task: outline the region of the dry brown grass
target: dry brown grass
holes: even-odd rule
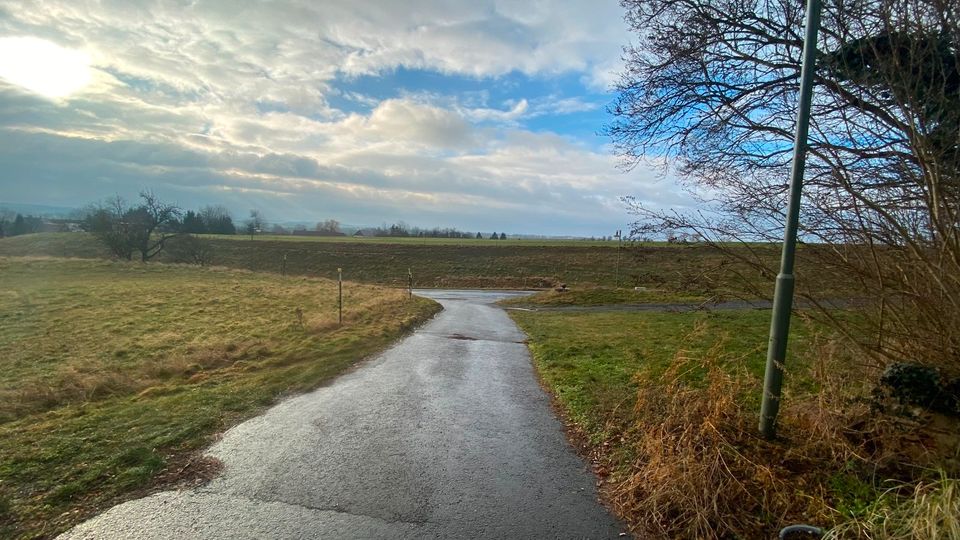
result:
[[[786,524],[809,523],[832,529],[831,538],[958,538],[960,514],[957,480],[945,474],[940,480],[930,481],[923,467],[944,467],[946,453],[957,452],[956,437],[939,447],[930,442],[934,421],[929,417],[909,419],[878,413],[863,396],[869,386],[862,367],[853,363],[852,350],[836,340],[817,337],[806,354],[806,367],[791,375],[798,389],[788,396],[780,421],[780,439],[772,442],[760,439],[756,429],[756,404],[752,399],[761,383],[745,369],[738,369],[722,338],[707,350],[692,355],[687,347],[677,352],[670,367],[657,379],[638,373],[639,388],[631,424],[621,433],[613,447],[627,448],[627,452],[606,451],[604,457],[613,471],[610,492],[614,506],[639,535],[678,538],[772,538]],[[699,324],[687,338],[688,343],[703,342],[705,327]],[[883,491],[870,486],[894,482],[897,488]],[[624,454],[632,456],[629,463],[615,463]],[[803,389],[803,380],[815,386]]]
[[[0,334],[0,364],[6,369],[0,375],[0,423],[64,405],[138,393],[154,386],[229,367],[240,361],[257,362],[289,352],[305,339],[336,332],[339,327],[336,308],[336,283],[327,280],[269,277],[243,271],[182,266],[140,267],[119,263],[70,261],[40,258],[0,259],[4,280],[0,288],[0,315],[7,326]],[[376,323],[377,313],[392,312],[407,299],[401,290],[347,284],[344,292],[344,323]],[[303,325],[298,325],[296,311],[302,313]]]
[[[655,534],[676,538],[751,538],[774,537],[778,529],[790,523],[812,523],[828,527],[848,519],[837,508],[847,494],[837,492],[836,478],[847,470],[873,467],[877,475],[902,473],[903,459],[911,440],[908,428],[873,411],[865,402],[849,399],[857,390],[851,387],[850,371],[838,368],[847,350],[833,340],[818,339],[810,348],[810,379],[816,382],[816,392],[800,391],[789,397],[780,422],[780,439],[771,442],[759,439],[756,429],[756,404],[751,400],[761,383],[745,369],[736,369],[721,339],[705,352],[691,354],[682,349],[675,356],[672,364],[657,380],[638,374],[639,387],[632,423],[619,437],[632,459],[627,465],[614,465],[611,494],[616,509],[644,536]],[[926,516],[936,512],[930,508],[951,507],[940,489],[936,504],[925,503],[916,513]],[[704,328],[699,325],[687,339],[691,342],[703,341]],[[908,518],[891,511],[885,523]],[[931,491],[917,483],[906,483],[926,493]],[[862,518],[851,522],[865,531]],[[940,458],[930,454],[928,464]],[[795,380],[807,374],[793,373]]]
[[[310,390],[394,341],[405,331],[438,310],[437,304],[421,298],[408,299],[402,290],[344,283],[344,325],[337,324],[337,283],[329,280],[261,274],[218,268],[65,259],[0,257],[0,537],[47,537],[146,486],[181,476],[175,468],[222,430],[287,394]]]
[[[632,518],[638,530],[658,532],[664,536],[690,538],[720,538],[743,535],[754,537],[770,533],[771,523],[779,522],[782,515],[792,511],[787,484],[769,462],[757,460],[752,451],[763,445],[752,436],[753,413],[745,409],[739,398],[752,384],[747,373],[733,373],[723,367],[723,341],[719,341],[703,355],[691,356],[680,350],[660,381],[641,384],[635,407],[636,422],[625,436],[631,441],[635,457],[628,474],[613,486],[614,502],[619,512]],[[689,381],[687,374],[694,370],[706,370],[706,388]],[[700,326],[695,333],[704,331]]]

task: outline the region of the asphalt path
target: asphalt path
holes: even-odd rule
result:
[[[163,492],[117,506],[65,533],[61,538],[154,538],[617,538],[624,529],[598,501],[594,475],[567,442],[547,396],[536,381],[523,334],[494,302],[521,292],[417,290],[441,303],[446,309],[405,340],[327,386],[280,403],[266,413],[232,428],[207,453],[223,461],[224,472],[205,486],[189,490]]]

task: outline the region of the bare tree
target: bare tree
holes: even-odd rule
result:
[[[316,227],[316,231],[320,232],[331,233],[340,233],[340,222],[334,219],[329,219],[317,223]]]
[[[178,206],[162,202],[152,191],[145,190],[140,193],[142,204],[127,213],[124,217],[129,237],[135,248],[140,253],[142,262],[146,262],[154,257],[164,249],[166,241],[178,235],[174,225],[181,212]]]
[[[96,205],[89,209],[85,221],[85,228],[105,244],[114,255],[120,258],[131,260],[134,253],[139,252],[141,261],[147,262],[161,252],[170,238],[178,235],[175,224],[181,212],[177,206],[165,203],[149,190],[140,192],[141,204],[135,207],[128,207],[123,199],[117,196],[109,200],[104,204]]]
[[[824,9],[802,210],[801,238],[812,245],[802,253],[852,279],[865,293],[880,300],[863,328],[847,329],[857,342],[881,361],[906,358],[960,368],[960,89],[960,4],[941,0],[827,0]],[[611,110],[617,119],[606,129],[628,169],[649,155],[676,164],[678,174],[702,199],[704,210],[697,213],[657,211],[629,199],[630,208],[641,218],[634,229],[635,235],[682,231],[709,242],[773,277],[768,259],[744,241],[740,250],[725,249],[724,240],[780,240],[783,225],[802,45],[802,4],[791,0],[625,0],[626,20],[640,39],[625,50],[626,70],[617,86],[620,95]],[[816,290],[801,291],[816,300]]]
[[[245,223],[245,228],[252,240],[254,235],[263,231],[266,227],[267,223],[261,211],[255,209],[251,209],[248,218]]]
[[[199,214],[201,217],[206,231],[212,234],[225,234],[229,235],[236,234],[236,229],[229,210],[225,207],[221,205],[208,205],[200,209]]]
[[[126,203],[120,196],[116,196],[104,202],[91,205],[87,208],[83,226],[86,231],[92,234],[105,245],[110,252],[115,256],[122,259],[131,260],[134,249],[126,234],[127,230],[123,223],[123,217],[128,211]]]

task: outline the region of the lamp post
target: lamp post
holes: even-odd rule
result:
[[[776,436],[776,421],[779,410],[782,384],[795,281],[794,272],[795,255],[801,194],[808,140],[808,134],[814,75],[816,67],[816,44],[820,18],[821,0],[807,0],[806,22],[801,72],[800,90],[786,220],[780,270],[776,282],[765,371],[759,426],[762,436],[770,440]]]

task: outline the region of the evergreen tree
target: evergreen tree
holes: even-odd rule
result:
[[[203,234],[208,232],[205,222],[200,214],[191,210],[192,211],[187,211],[183,218],[181,226],[181,232],[195,234]]]
[[[28,232],[25,220],[23,216],[18,213],[15,218],[11,231],[11,236],[14,236],[26,234]]]

